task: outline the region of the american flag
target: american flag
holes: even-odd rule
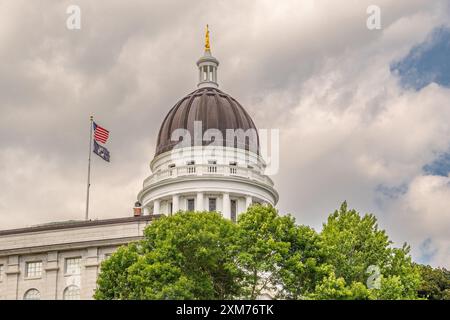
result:
[[[107,142],[109,135],[109,131],[98,125],[94,122],[93,124],[94,132],[94,140],[104,144]]]

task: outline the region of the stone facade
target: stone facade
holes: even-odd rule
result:
[[[142,238],[144,228],[155,216],[147,216],[91,221],[80,221],[59,223],[20,229],[0,231],[0,299],[20,300],[26,298],[30,299],[35,298],[52,300],[57,299],[91,299],[96,287],[96,281],[100,267],[100,263],[120,246]]]

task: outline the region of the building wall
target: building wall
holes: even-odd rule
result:
[[[58,252],[54,251],[38,254],[16,255],[8,256],[6,263],[8,270],[5,275],[4,280],[0,286],[0,299],[8,299],[19,300],[23,299],[26,292],[31,289],[38,289],[43,300],[63,299],[64,290],[71,285],[77,286],[80,290],[80,299],[91,299],[96,286],[96,279],[100,266],[100,262],[106,257],[101,253],[106,251],[112,252],[118,247],[109,247],[107,248],[88,248],[80,250],[71,250]],[[26,263],[33,261],[42,261],[43,267],[41,276],[33,278],[26,278]],[[66,258],[81,257],[81,272],[78,274],[66,274],[65,269]],[[99,255],[93,255],[98,251]]]
[[[203,202],[202,206],[203,210],[208,211],[209,207],[209,197],[216,198],[216,212],[223,212],[223,198],[222,194],[214,193],[216,194],[211,194],[205,193],[203,197]],[[198,208],[197,199],[196,194],[192,194],[188,195],[181,195],[179,198],[179,209],[183,211],[188,211],[188,199],[193,199],[194,201],[195,208]],[[246,198],[237,196],[230,195],[230,200],[234,200],[237,201],[237,215],[243,212],[247,209],[246,204]],[[160,204],[160,214],[169,215],[170,213],[169,206],[172,199],[162,200]],[[230,218],[229,216],[225,218]],[[149,210],[152,211],[152,209]]]
[[[88,223],[73,227],[67,228],[67,225],[59,226],[46,230],[29,228],[29,233],[22,229],[18,232],[0,233],[0,299],[22,300],[26,292],[31,289],[38,289],[41,299],[63,299],[64,290],[71,285],[80,288],[80,299],[91,299],[95,289],[97,276],[100,270],[100,264],[120,246],[142,238],[144,228],[150,221],[151,217],[138,217],[136,218],[116,219],[104,224]],[[42,271],[40,276],[31,278],[26,277],[26,263],[42,261]],[[66,266],[68,258],[81,258],[79,273],[71,274],[67,273]]]

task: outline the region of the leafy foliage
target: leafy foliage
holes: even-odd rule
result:
[[[320,249],[325,257],[325,263],[331,265],[337,280],[344,279],[346,291],[367,284],[367,280],[370,275],[368,267],[376,267],[379,271],[379,279],[380,287],[369,288],[369,294],[364,293],[357,298],[384,299],[417,299],[417,289],[421,280],[419,272],[412,262],[409,253],[410,249],[406,244],[401,248],[392,248],[390,241],[384,230],[379,230],[376,217],[370,214],[362,216],[354,210],[348,210],[345,201],[339,209],[329,216],[320,235]],[[314,298],[321,298],[316,291]],[[327,294],[323,297],[328,299]]]
[[[419,265],[418,267],[420,271],[423,280],[420,287],[418,291],[420,297],[425,298],[432,300],[450,300],[450,271],[444,268],[433,268],[430,266]]]
[[[237,244],[238,248],[236,262],[245,275],[242,282],[242,293],[245,298],[254,299],[264,291],[273,291],[278,283],[279,272],[280,266],[289,253],[290,249],[289,234],[294,233],[296,227],[293,219],[289,216],[281,217],[273,207],[251,206],[248,211],[239,217],[238,224]]]
[[[112,257],[102,262],[102,269],[103,271],[97,281],[98,285],[101,290],[97,290],[94,296],[95,299],[100,299],[100,300],[113,298],[120,299],[128,299],[133,293],[133,289],[128,281],[129,273],[129,268],[135,263],[136,263],[140,256],[140,252],[137,244],[132,243],[127,246],[122,246],[114,253]]]
[[[368,300],[373,298],[369,289],[360,282],[354,282],[350,285],[347,285],[345,280],[341,277],[337,279],[333,271],[329,276],[324,277],[320,283],[316,287],[314,292],[309,295],[309,299],[322,300]]]
[[[296,225],[293,216],[280,216],[275,208],[270,206],[254,205],[240,215],[237,224],[222,218],[219,213],[203,212],[180,212],[172,216],[158,219],[146,228],[143,240],[118,249],[109,259],[103,262],[95,295],[95,299],[234,299],[238,298],[255,299],[265,292],[275,298],[290,299],[337,299],[341,300],[360,299],[415,299],[421,282],[419,267],[412,263],[409,253],[409,247],[393,248],[385,231],[379,229],[374,215],[361,216],[357,211],[347,209],[347,204],[343,203],[340,209],[331,214],[320,233],[307,226]],[[446,290],[440,276],[427,270],[431,283],[429,287],[422,286],[423,292],[441,293]],[[368,270],[375,265],[379,287],[367,287]]]
[[[96,299],[225,299],[236,295],[239,288],[235,280],[239,278],[241,273],[233,262],[235,243],[236,225],[229,221],[224,219],[217,213],[202,212],[198,213],[186,212],[159,219],[147,227],[144,233],[144,240],[120,249],[102,264],[102,271],[98,280],[98,289],[95,295]]]

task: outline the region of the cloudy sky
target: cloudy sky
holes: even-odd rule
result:
[[[273,178],[280,195],[279,210],[296,216],[298,222],[320,229],[327,216],[345,200],[360,212],[373,212],[398,246],[405,241],[411,244],[415,261],[450,267],[450,9],[450,0],[389,0],[233,1],[186,1],[110,0],[106,1],[0,0],[0,229],[20,227],[60,220],[82,219],[84,215],[90,113],[111,132],[109,146],[113,161],[109,164],[93,157],[91,216],[98,219],[131,215],[131,209],[144,178],[150,174],[149,163],[153,156],[159,126],[168,110],[182,97],[196,88],[197,72],[195,63],[202,53],[204,26],[210,24],[213,54],[220,60],[219,87],[239,100],[251,115],[259,128],[280,129],[280,170]],[[81,30],[68,30],[66,8],[73,3],[81,8]],[[368,30],[366,9],[373,3],[381,8],[381,30]]]

